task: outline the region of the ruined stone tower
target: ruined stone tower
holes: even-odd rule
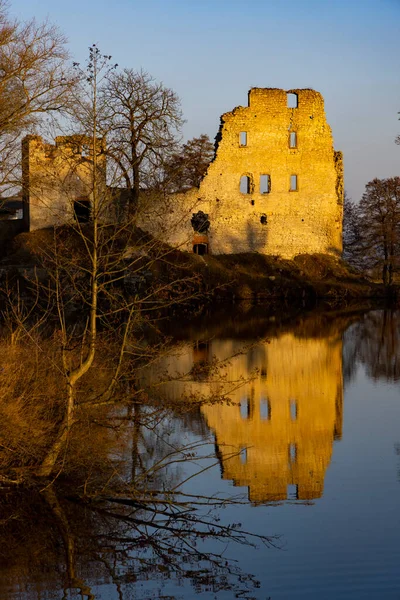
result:
[[[22,143],[23,194],[25,229],[30,231],[41,228],[79,221],[83,222],[89,220],[91,211],[91,198],[93,186],[93,152],[91,140],[84,136],[57,136],[55,145],[44,142],[40,136],[27,136]],[[105,156],[99,152],[97,160],[98,167],[97,185],[99,189],[106,186],[105,173]],[[98,140],[99,148],[101,148],[101,140]]]
[[[159,226],[165,239],[189,251],[218,254],[249,252],[253,251],[290,258],[299,253],[327,253],[340,256],[342,248],[343,175],[342,154],[334,150],[331,130],[326,120],[321,93],[308,89],[285,90],[252,88],[249,93],[248,107],[239,107],[222,115],[215,157],[199,187],[175,196],[171,204],[172,211]],[[198,210],[208,215],[209,228],[206,234],[192,230],[191,217]]]

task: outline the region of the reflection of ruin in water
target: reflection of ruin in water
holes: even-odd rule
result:
[[[230,395],[240,406],[223,404],[202,406],[202,410],[208,424],[215,433],[224,478],[233,480],[236,485],[249,487],[249,500],[256,502],[289,499],[312,499],[322,496],[325,472],[331,458],[333,440],[341,437],[342,421],[342,378],[341,341],[336,339],[312,339],[298,338],[291,334],[285,334],[280,337],[253,347],[247,354],[235,357],[227,368],[230,378],[249,377],[257,368],[257,377]],[[238,344],[231,341],[214,341],[212,345],[212,353],[218,357],[238,352]],[[233,450],[237,453],[229,458]]]
[[[333,440],[341,438],[343,393],[342,372],[342,333],[335,329],[328,331],[325,336],[307,335],[304,329],[286,332],[251,346],[243,351],[244,343],[240,340],[215,338],[206,343],[197,341],[192,345],[184,347],[179,357],[167,360],[169,372],[191,372],[191,382],[174,381],[167,384],[167,395],[176,398],[182,395],[217,395],[223,388],[220,377],[211,377],[214,381],[208,381],[207,364],[213,360],[228,361],[223,367],[220,375],[232,382],[245,381],[228,394],[235,404],[225,402],[202,405],[201,410],[208,426],[214,432],[223,479],[233,480],[235,485],[249,487],[249,499],[255,503],[293,499],[305,500],[322,497],[325,473],[331,459]]]
[[[400,315],[396,313],[373,311],[354,322],[354,317],[326,321],[317,315],[303,317],[292,330],[281,324],[265,327],[239,318],[236,332],[222,319],[213,327],[197,329],[191,340],[178,346],[179,356],[169,356],[160,367],[181,373],[179,381],[170,382],[167,395],[176,400],[186,385],[188,392],[211,393],[223,388],[213,369],[214,356],[223,359],[234,355],[224,369],[230,380],[255,376],[230,395],[236,404],[195,405],[196,409],[172,419],[167,412],[164,427],[157,425],[157,440],[145,435],[138,441],[138,418],[143,408],[134,407],[124,425],[115,429],[103,426],[125,416],[125,411],[108,411],[96,430],[82,422],[76,429],[73,444],[74,464],[80,469],[66,470],[74,480],[71,489],[66,478],[56,479],[58,501],[49,494],[34,494],[32,490],[2,490],[0,512],[2,517],[0,598],[26,599],[62,596],[57,592],[63,585],[65,594],[90,598],[90,587],[97,598],[148,598],[158,585],[160,590],[175,577],[171,557],[188,568],[185,575],[194,585],[203,584],[204,564],[191,563],[179,544],[184,539],[178,536],[174,553],[166,546],[166,562],[159,553],[154,559],[143,542],[143,532],[137,527],[135,538],[131,522],[113,516],[119,504],[109,504],[106,498],[115,488],[109,478],[112,472],[124,484],[140,475],[140,463],[148,470],[170,452],[171,445],[178,448],[184,444],[189,431],[197,439],[207,437],[207,425],[214,431],[224,479],[248,487],[250,500],[254,503],[296,498],[311,499],[322,495],[324,478],[331,459],[333,440],[340,438],[342,423],[342,330],[344,334],[343,371],[354,377],[361,363],[368,377],[398,382],[399,366]],[[360,390],[363,399],[353,417],[356,431],[347,423],[349,443],[343,446],[336,466],[352,464],[343,471],[346,479],[354,475],[352,485],[341,489],[336,468],[330,483],[330,494],[325,493],[325,520],[320,521],[321,509],[313,526],[313,509],[307,506],[301,512],[310,516],[299,520],[298,509],[290,506],[275,510],[281,515],[294,515],[302,524],[293,528],[300,545],[291,554],[295,571],[309,559],[302,563],[303,539],[308,543],[310,533],[326,540],[325,548],[336,551],[326,524],[335,518],[338,492],[351,511],[358,511],[360,491],[371,489],[370,477],[379,473],[377,502],[382,501],[380,462],[368,463],[365,469],[363,487],[358,487],[359,471],[353,469],[353,448],[357,459],[357,443],[372,434],[374,424],[364,420],[359,410],[368,410],[363,386]],[[172,490],[186,475],[183,471],[167,470],[146,485]],[[78,502],[75,493],[85,485],[94,492],[107,483],[107,496],[99,503]],[[394,546],[387,546],[387,532],[393,523],[390,519],[397,509],[394,504],[381,535],[387,552],[382,559],[397,566]],[[270,341],[244,346],[252,331],[268,336]],[[269,520],[266,512],[262,520],[264,528],[270,533],[281,532],[274,521]],[[155,529],[150,543],[172,543]],[[339,512],[338,519],[353,537],[352,523]],[[201,474],[195,494],[203,483],[205,492],[210,483],[206,472]],[[386,413],[374,395],[372,415]],[[342,577],[321,561],[321,579],[327,573]],[[333,537],[343,549],[342,532],[334,526]],[[367,496],[372,516],[380,505]],[[282,571],[282,576],[293,586],[292,571]],[[374,445],[383,430],[381,422],[372,438]],[[183,577],[180,570],[174,585],[177,590]],[[151,375],[156,384],[154,394],[159,388],[155,368]],[[390,455],[400,451],[397,444],[389,448]],[[384,497],[393,497],[395,487],[390,487]],[[188,588],[177,596],[193,597]],[[392,476],[395,463],[391,460],[388,479]],[[133,514],[131,505],[121,517]],[[204,339],[193,342],[200,330]],[[346,576],[342,587],[347,591],[349,581]],[[398,389],[392,388],[395,406]],[[363,544],[369,535],[368,529],[361,538]],[[139,510],[135,515],[142,519],[146,514]],[[268,592],[269,580],[261,579]],[[306,574],[314,573],[312,562]],[[378,575],[378,584],[382,585],[381,570]],[[284,594],[289,591],[280,580]],[[237,519],[246,522],[241,512]],[[348,492],[355,489],[353,499]]]

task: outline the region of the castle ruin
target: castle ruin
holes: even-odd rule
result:
[[[54,145],[44,142],[41,137],[32,135],[24,138],[22,144],[23,212],[26,231],[72,223],[89,221],[91,217],[93,184],[93,145],[92,140],[85,136],[79,135],[57,137]],[[101,152],[102,140],[97,140],[97,173],[96,184],[99,190],[106,187],[106,161],[105,154]]]
[[[340,257],[342,250],[343,176],[342,153],[334,150],[331,130],[326,120],[321,93],[308,89],[285,90],[269,88],[251,88],[247,107],[239,107],[222,115],[220,127],[216,140],[216,154],[199,186],[181,194],[173,194],[163,198],[143,193],[137,216],[137,225],[163,241],[188,252],[220,254],[254,252],[290,258],[298,254],[327,253]],[[23,142],[23,193],[25,229],[30,230],[72,222],[89,220],[91,216],[91,197],[93,185],[93,151],[85,136],[56,137],[56,145],[47,144],[38,136],[28,136]],[[97,165],[98,170],[97,185],[106,187],[106,152],[100,152]],[[122,197],[120,189],[113,197]]]
[[[199,187],[174,196],[171,203],[171,211],[158,225],[167,241],[190,252],[218,254],[256,252],[289,258],[302,253],[326,253],[340,256],[342,249],[343,175],[342,153],[334,150],[331,130],[326,120],[321,93],[308,89],[285,90],[252,88],[249,93],[248,107],[239,107],[222,115],[219,132],[217,136],[215,157]],[[191,217],[201,210],[206,216],[210,226],[206,231],[195,231],[191,225]]]

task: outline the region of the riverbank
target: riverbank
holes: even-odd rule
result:
[[[136,297],[147,295],[149,290],[158,287],[162,292],[156,292],[154,299],[178,309],[236,303],[244,301],[253,304],[276,305],[280,307],[282,303],[303,308],[310,308],[321,302],[334,308],[363,302],[382,304],[387,298],[387,291],[382,284],[378,284],[356,272],[342,260],[329,255],[299,255],[290,260],[255,253],[200,256],[179,251],[156,241],[138,229],[134,234],[130,233],[128,245],[122,238],[119,245],[121,271],[117,284]],[[47,229],[18,235],[13,241],[0,263],[1,277],[21,280],[22,289],[25,281],[28,287],[33,278],[43,282],[49,277],[51,269],[50,249],[54,241],[54,229]],[[60,247],[74,269],[89,259],[82,240],[74,230],[64,227],[56,231],[62,242]],[[392,290],[391,299],[396,296],[396,290]]]

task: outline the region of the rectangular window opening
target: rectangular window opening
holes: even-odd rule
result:
[[[290,500],[298,500],[298,485],[294,484],[290,484],[288,485],[287,486],[287,499]]]
[[[260,193],[262,194],[266,194],[270,193],[271,189],[271,180],[270,175],[266,174],[262,174],[264,175],[260,175]]]
[[[297,108],[298,106],[298,95],[295,93],[287,93],[287,107],[290,108]]]
[[[268,398],[261,398],[260,403],[260,416],[261,420],[270,420],[271,418],[271,406],[270,402]]]
[[[298,420],[297,419],[298,415],[298,411],[297,402],[295,399],[291,399],[290,402],[290,416],[292,421]]]
[[[247,462],[247,448],[241,448],[240,453],[240,460],[242,464],[246,464]]]
[[[298,189],[298,180],[297,175],[291,175],[290,178],[290,191],[297,191]]]
[[[251,192],[252,185],[251,184],[251,180],[249,176],[242,176],[240,179],[240,192],[243,194],[250,194]]]
[[[247,146],[247,132],[245,131],[241,131],[239,135],[239,142],[240,146]]]
[[[297,148],[297,133],[295,132],[290,132],[289,137],[289,147],[293,149]]]
[[[242,419],[247,419],[251,418],[252,414],[251,413],[251,402],[250,398],[243,398],[240,402],[240,414]]]
[[[197,254],[198,255],[204,255],[208,254],[208,244],[204,243],[198,243],[193,245],[193,253]]]
[[[289,446],[288,450],[289,458],[289,463],[292,464],[296,462],[297,454],[297,447],[295,443],[290,443]]]

